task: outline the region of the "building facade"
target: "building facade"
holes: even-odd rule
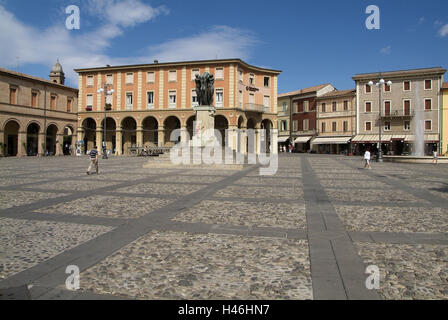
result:
[[[351,146],[351,140],[354,136],[356,131],[356,89],[351,90],[333,91],[316,98],[317,104],[317,137],[311,141],[312,149],[318,153],[333,154],[345,154],[349,155],[354,153]]]
[[[117,155],[127,154],[132,147],[172,146],[176,141],[169,140],[174,129],[181,129],[181,141],[186,142],[193,136],[194,108],[197,104],[195,88],[195,76],[204,72],[213,73],[215,80],[215,89],[214,104],[217,109],[215,120],[215,128],[221,132],[223,144],[227,138],[229,147],[241,152],[248,152],[247,138],[237,133],[237,129],[255,129],[258,143],[262,137],[261,129],[277,131],[277,79],[281,71],[254,67],[239,59],[164,63],[153,62],[154,64],[91,68],[74,70],[79,73],[78,134],[78,141],[82,141],[85,151],[96,145],[100,146],[103,139],[103,125],[106,117],[106,148]],[[109,97],[97,91],[107,85],[115,90]],[[277,145],[277,141],[267,141],[267,145]]]
[[[382,148],[384,154],[395,155],[412,154],[417,146],[418,137],[423,136],[425,154],[430,155],[434,149],[440,150],[441,146],[440,142],[441,116],[442,103],[440,94],[443,81],[443,77],[446,70],[441,68],[428,68],[409,70],[362,74],[355,75],[353,79],[356,83],[357,106],[356,137],[351,141],[356,144],[357,153],[363,153],[367,148],[376,153],[378,149],[380,108],[381,104]],[[382,78],[387,82],[381,88],[381,101],[380,103],[379,87],[369,85],[370,80],[376,83]],[[392,81],[392,85],[388,86],[387,81]]]
[[[280,97],[279,95],[278,102],[278,125],[277,123],[278,131],[278,144],[280,151],[286,151],[288,146],[289,146],[292,139],[292,132],[290,123],[291,115],[291,98],[286,96],[287,97]]]
[[[441,135],[441,150],[440,154],[448,155],[448,82],[443,82],[441,91],[442,97],[442,108]]]
[[[78,90],[64,85],[65,76],[61,65],[57,62],[51,71],[49,80],[34,77],[6,69],[0,68],[0,156],[17,156],[56,155],[69,154],[72,145],[72,151],[76,140],[77,121],[76,108],[78,101]]]
[[[311,140],[316,136],[317,132],[316,122],[317,116],[317,106],[316,99],[321,96],[336,89],[331,84],[323,84],[316,86],[279,95],[279,98],[284,99],[289,99],[291,108],[291,130],[292,142],[295,147],[295,151],[304,152],[311,150]]]

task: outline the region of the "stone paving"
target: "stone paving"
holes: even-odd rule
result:
[[[0,159],[0,292],[29,284],[29,296],[34,299],[93,299],[110,298],[143,299],[438,299],[448,299],[448,175],[446,165],[432,165],[373,163],[373,170],[364,170],[360,157],[282,154],[279,159],[279,170],[275,176],[261,177],[257,166],[247,166],[240,170],[177,168],[152,169],[143,167],[147,159],[127,157],[100,160],[100,175],[86,176],[88,158],[70,157]],[[65,290],[67,265],[77,265],[80,269],[81,289],[75,293]],[[380,289],[367,290],[365,268],[374,264],[380,268]]]

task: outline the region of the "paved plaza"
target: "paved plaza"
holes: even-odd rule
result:
[[[100,175],[85,175],[89,159],[72,157],[0,159],[0,298],[63,299],[280,299],[292,300],[311,299],[448,299],[448,165],[373,163],[373,170],[364,170],[360,157],[316,155],[282,154],[279,158],[279,170],[275,176],[261,178],[258,165],[246,166],[241,170],[211,168],[142,168],[148,160],[143,158],[117,157],[100,161]],[[80,291],[66,291],[66,269],[70,264],[80,268]],[[380,289],[366,289],[366,266],[377,265],[380,271]]]

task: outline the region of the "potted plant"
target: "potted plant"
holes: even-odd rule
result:
[[[106,106],[106,111],[108,111],[112,110],[112,104],[111,103],[107,103]]]

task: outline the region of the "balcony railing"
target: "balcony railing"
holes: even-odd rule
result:
[[[355,115],[355,111],[339,111],[335,112],[319,112],[318,114],[318,118],[325,118],[342,117],[346,117],[353,116]]]
[[[388,119],[397,118],[410,118],[415,116],[415,111],[413,110],[405,111],[407,110],[391,110],[389,111],[383,111],[382,116],[382,118],[390,118]]]
[[[271,108],[263,105],[251,103],[249,103],[244,105],[244,110],[249,111],[258,112],[262,113],[269,112]]]

